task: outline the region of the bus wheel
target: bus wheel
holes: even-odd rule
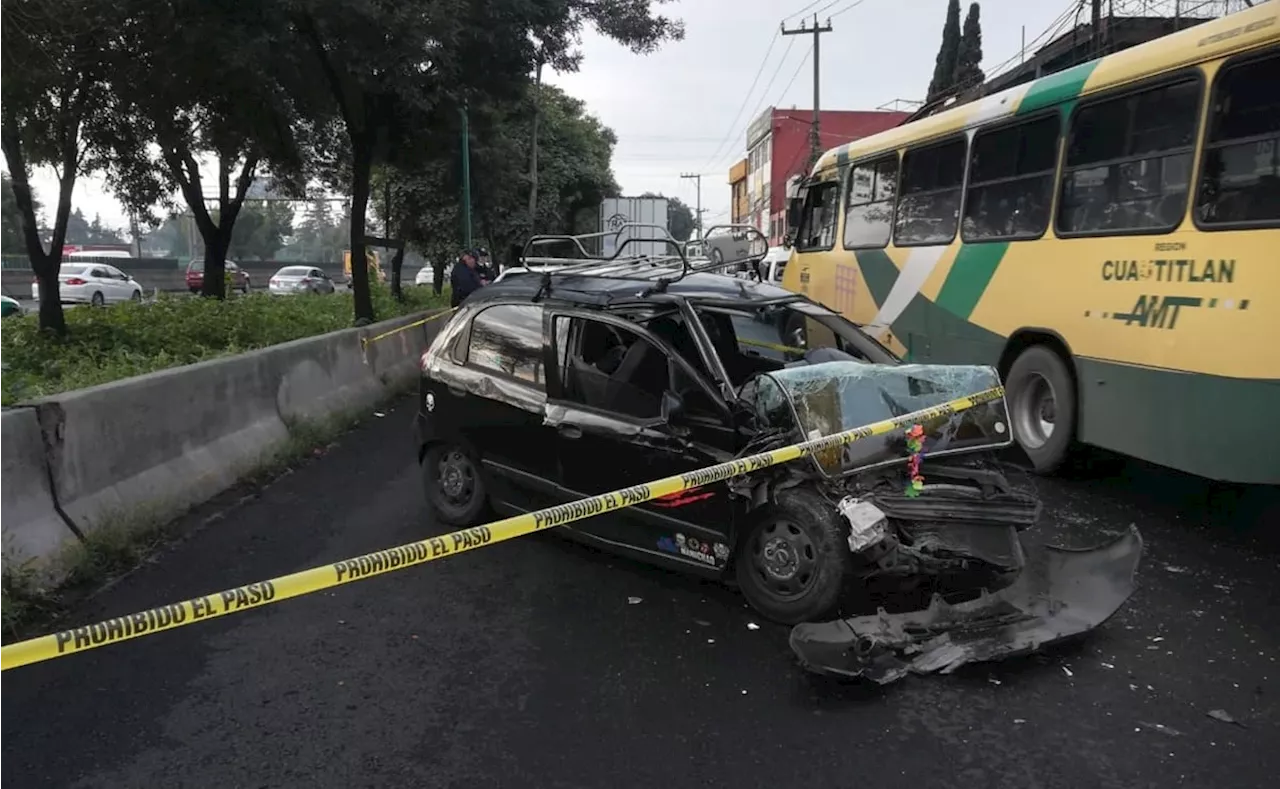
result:
[[[1038,473],[1051,473],[1061,466],[1074,440],[1076,416],[1076,396],[1072,376],[1060,355],[1045,345],[1035,345],[1025,350],[1017,357],[1006,378],[1007,399],[1015,438],[1026,453]]]

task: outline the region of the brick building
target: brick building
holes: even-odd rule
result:
[[[730,169],[730,182],[733,193],[733,216],[738,217],[738,189],[741,182],[746,204],[740,221],[755,225],[776,245],[781,243],[786,232],[785,221],[786,199],[809,169],[809,137],[813,110],[770,108],[763,112],[747,127],[747,158]],[[909,114],[902,112],[878,111],[822,111],[820,115],[820,138],[822,151],[899,125]]]

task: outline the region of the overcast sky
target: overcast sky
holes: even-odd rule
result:
[[[767,106],[812,108],[811,36],[775,36],[784,18],[791,28],[816,11],[824,24],[829,16],[834,30],[821,38],[821,104],[828,109],[871,110],[898,99],[921,100],[931,77],[948,0],[682,0],[662,7],[662,12],[685,20],[686,39],[643,57],[589,31],[583,38],[584,59],[580,73],[551,75],[548,79],[586,102],[589,109],[618,134],[613,167],[625,196],[651,191],[678,196],[693,206],[696,191],[692,179],[680,179],[681,172],[703,172],[702,195],[708,223],[727,219],[729,205],[728,168],[744,155],[746,125]],[[1017,62],[1023,26],[1030,51],[1039,36],[1060,20],[1068,30],[1080,0],[982,0],[983,68],[990,74]],[[94,178],[81,179],[74,192],[74,206],[119,228],[126,225],[121,206]],[[34,183],[46,207],[56,200],[56,182],[50,172],[38,172]],[[758,70],[759,81],[748,95]],[[1087,3],[1080,20],[1089,17]],[[962,0],[962,17],[969,5]]]

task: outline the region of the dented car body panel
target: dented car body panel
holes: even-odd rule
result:
[[[424,354],[416,437],[426,479],[429,449],[448,445],[475,459],[488,507],[502,516],[529,512],[914,412],[1000,385],[993,367],[905,365],[858,327],[830,310],[773,286],[693,273],[656,291],[622,278],[563,275],[552,286],[535,276],[513,277],[470,295]],[[963,627],[964,599],[986,591],[976,613],[1006,624],[1049,618],[1043,628],[992,630],[964,655],[1000,654],[1002,636],[1011,649],[1056,628],[1064,633],[1098,619],[1094,614],[1064,625],[1021,595],[1052,587],[1065,573],[1090,568],[1087,562],[1030,564],[1020,536],[1041,515],[1039,499],[1010,485],[992,453],[1012,442],[1004,399],[998,396],[960,413],[944,414],[921,425],[920,490],[908,490],[906,436],[892,433],[851,443],[832,454],[770,468],[567,524],[555,532],[600,548],[703,577],[742,582],[742,565],[758,539],[760,524],[792,490],[806,490],[842,530],[839,562],[852,591],[882,581],[902,590],[935,589],[949,601],[920,613],[932,633]],[[887,679],[930,664],[908,661],[919,622],[877,619],[879,632],[864,617],[796,627],[791,645],[806,667],[829,673]],[[873,669],[860,662],[867,638],[878,640]],[[1098,595],[1105,610],[1125,588],[1121,583]],[[1014,609],[1028,613],[1020,619],[1001,618]]]

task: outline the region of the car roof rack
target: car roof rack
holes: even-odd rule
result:
[[[718,240],[747,241],[747,254],[726,260],[722,246],[715,246],[721,253],[714,259],[703,254],[692,263],[686,253],[687,242],[683,244],[675,239],[664,226],[646,223],[626,223],[612,230],[580,234],[543,234],[530,236],[516,262],[528,273],[541,275],[542,282],[534,300],[551,292],[556,277],[598,277],[652,283],[647,292],[664,292],[669,285],[679,281],[689,274],[722,269],[744,263],[757,267],[768,251],[767,239],[756,227],[745,224],[723,224],[710,227],[700,240],[704,251]],[[672,254],[660,255],[636,254],[624,255],[625,248],[635,242],[661,242],[672,250]],[[583,242],[602,241],[610,236],[618,241],[614,253],[606,257],[591,253]],[[537,246],[572,245],[573,257],[531,254]],[[659,235],[653,238],[634,236],[627,232],[636,229],[656,231]],[[540,266],[537,272],[530,266]]]

